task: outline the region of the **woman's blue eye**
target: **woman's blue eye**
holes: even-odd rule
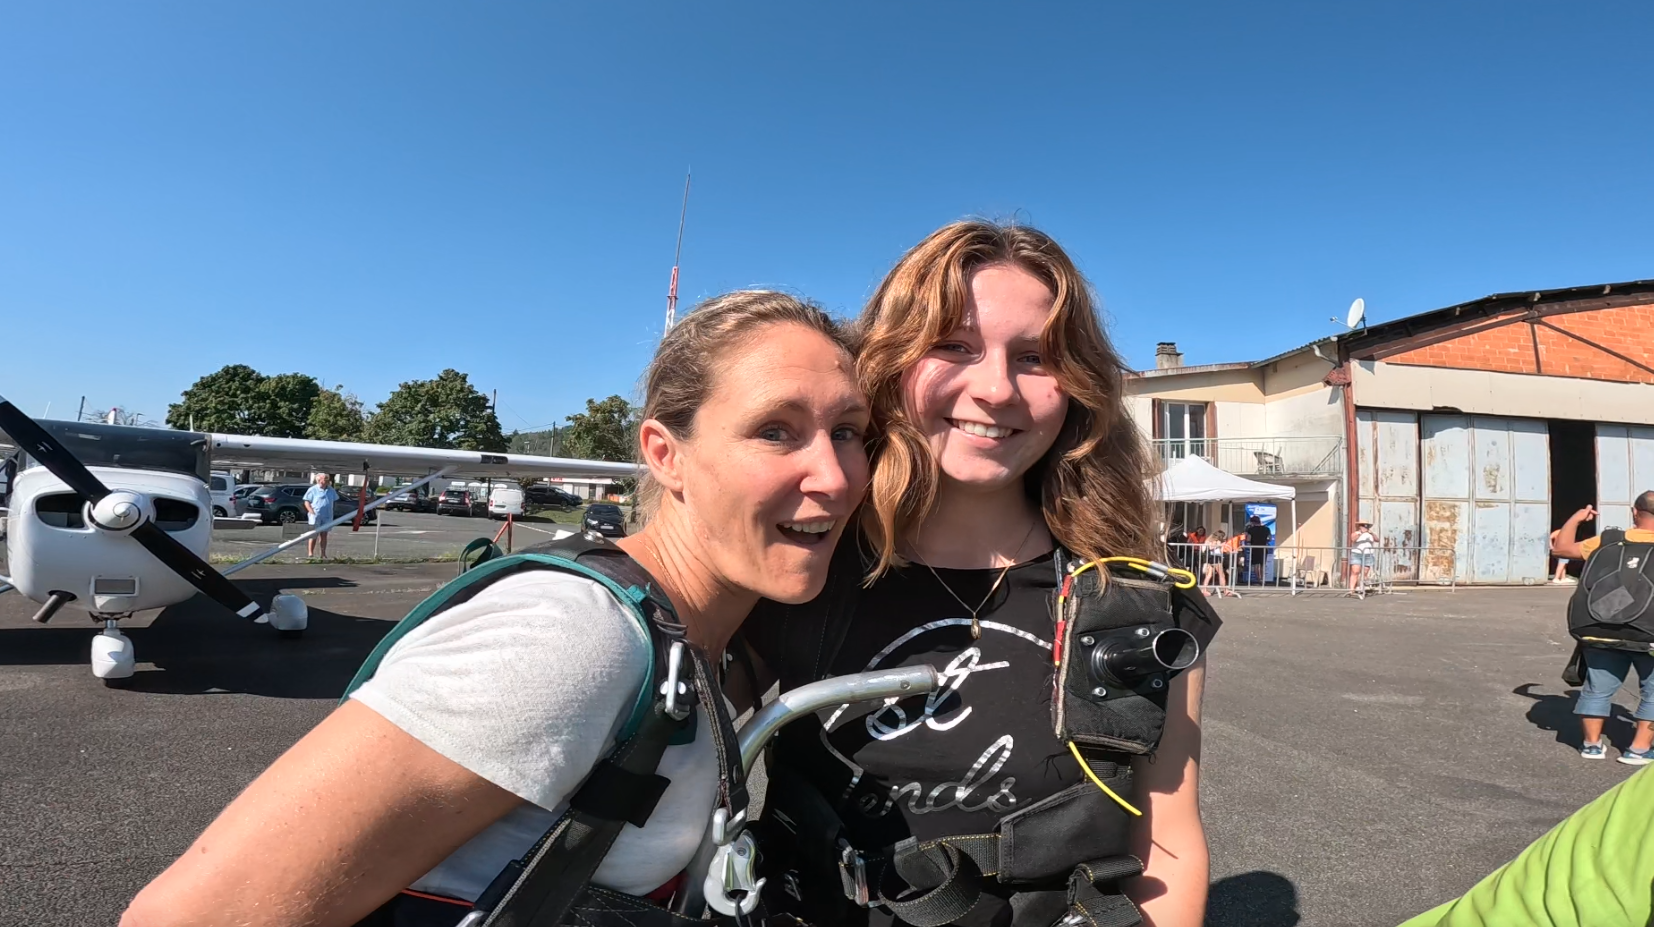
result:
[[[863,438],[863,433],[861,429],[853,426],[843,426],[834,430],[833,437],[835,441],[859,441]]]
[[[758,435],[762,440],[779,442],[786,440],[787,436],[786,430],[779,426],[770,426],[759,430]]]

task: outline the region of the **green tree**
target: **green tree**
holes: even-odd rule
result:
[[[322,389],[314,378],[303,374],[291,373],[266,377],[257,392],[262,428],[259,434],[276,437],[304,437],[313,407]]]
[[[639,413],[629,402],[617,394],[599,401],[588,399],[586,412],[567,416],[569,426],[560,432],[562,454],[575,458],[614,461],[635,461],[635,439]]]
[[[278,437],[303,437],[311,407],[321,390],[313,377],[295,373],[268,377],[245,365],[228,365],[213,373],[202,377],[183,393],[180,402],[169,405],[166,421],[172,427],[203,431]]]
[[[354,394],[346,392],[340,384],[333,389],[322,389],[312,406],[305,428],[305,437],[317,440],[340,441],[363,441],[366,421],[363,410],[363,404]]]
[[[384,444],[497,452],[506,452],[507,443],[498,420],[486,397],[469,383],[467,375],[447,368],[436,379],[404,381],[376,410],[367,421],[365,432],[368,441]]]

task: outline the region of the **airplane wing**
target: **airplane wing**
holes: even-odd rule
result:
[[[305,469],[338,473],[371,473],[375,475],[421,476],[451,466],[455,477],[610,477],[617,479],[638,476],[638,464],[539,456],[298,439],[215,434],[209,434],[213,465],[220,468],[262,468]]]

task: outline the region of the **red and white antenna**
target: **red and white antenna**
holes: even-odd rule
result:
[[[680,222],[669,288],[667,309],[665,323],[665,331],[669,331],[674,325],[676,320],[676,310],[679,274],[679,261],[690,186],[691,173],[686,172],[686,180],[682,207],[680,213]]]

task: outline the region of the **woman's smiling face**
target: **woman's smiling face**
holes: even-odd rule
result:
[[[1054,293],[1034,275],[1013,264],[990,264],[972,273],[963,324],[943,336],[903,377],[903,396],[911,421],[926,438],[939,467],[943,485],[975,492],[991,492],[1019,482],[1054,444],[1065,419],[1069,400],[1041,358],[1040,338],[1054,305]]]

